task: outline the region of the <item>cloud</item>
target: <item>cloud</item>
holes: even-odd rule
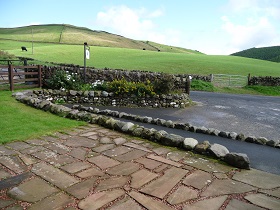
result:
[[[146,9],[143,8],[139,9],[132,9],[126,6],[115,6],[110,8],[104,12],[99,12],[97,15],[96,24],[104,28],[112,30],[116,33],[130,38],[138,39],[142,39],[147,37],[151,33],[155,33],[155,25],[152,19],[158,17],[162,15],[162,11],[158,10],[148,13]]]
[[[276,45],[280,45],[280,33],[279,29],[278,24],[280,17],[280,2],[277,0],[229,0],[227,5],[229,9],[226,16],[221,17],[222,23],[221,27],[223,31],[227,37],[227,48],[232,50],[232,52],[241,50],[253,47],[259,47]]]

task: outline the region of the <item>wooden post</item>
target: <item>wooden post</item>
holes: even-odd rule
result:
[[[10,63],[8,66],[9,81],[10,85],[10,91],[13,91],[14,89],[14,83],[13,78],[14,76],[13,67]]]
[[[38,65],[38,87],[41,88],[42,86],[42,70],[41,65]]]
[[[248,76],[248,80],[247,85],[250,85],[251,76],[249,72]]]

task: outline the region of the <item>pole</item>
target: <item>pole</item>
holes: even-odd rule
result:
[[[87,42],[84,42],[84,70],[83,75],[84,73],[83,77],[84,75],[84,81],[86,84],[86,50]]]
[[[33,54],[33,27],[32,29],[32,56]]]

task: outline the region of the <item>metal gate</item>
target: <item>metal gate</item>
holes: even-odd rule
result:
[[[212,76],[211,80],[214,85],[214,86],[223,87],[243,87],[247,85],[248,83],[248,78],[247,76],[237,75],[219,74],[212,74]]]

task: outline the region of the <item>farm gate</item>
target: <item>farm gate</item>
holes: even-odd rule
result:
[[[4,65],[0,65],[0,90],[9,89],[12,91],[16,88],[18,89],[23,88],[28,88],[41,87],[42,85],[42,69],[40,65],[36,66],[22,66]]]
[[[237,75],[219,74],[212,74],[211,77],[211,82],[215,85],[213,86],[224,87],[243,87],[247,85],[248,83],[248,78],[247,76]]]

